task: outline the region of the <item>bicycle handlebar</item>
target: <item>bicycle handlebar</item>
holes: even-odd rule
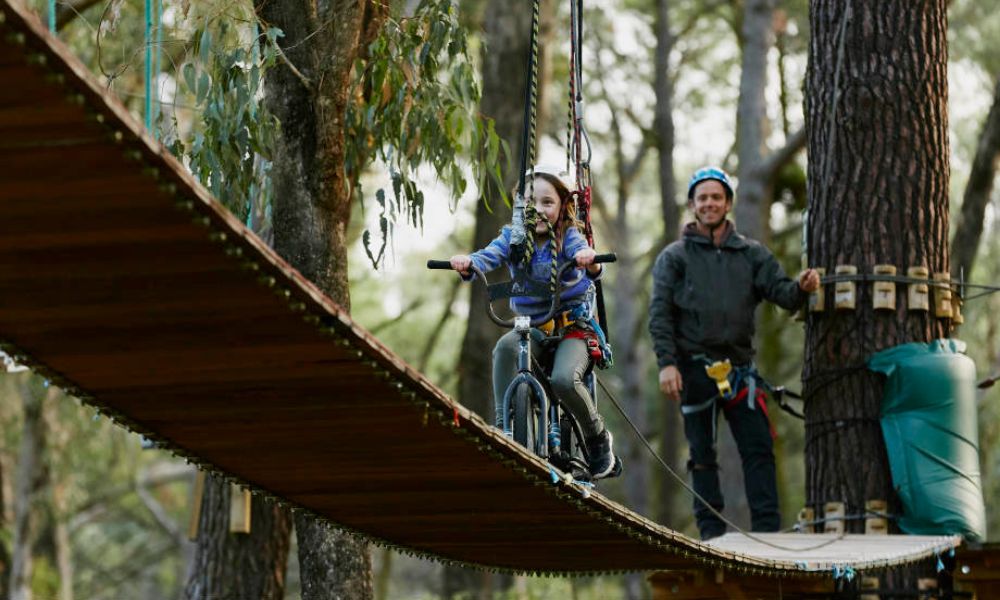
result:
[[[570,260],[560,265],[557,270],[556,281],[556,288],[552,294],[552,299],[549,310],[545,316],[532,320],[535,324],[544,323],[552,319],[558,310],[560,305],[563,285],[562,277],[569,268],[576,267],[576,261]],[[487,302],[488,315],[495,323],[506,328],[514,327],[514,319],[503,319],[496,314],[492,305],[492,301],[498,299],[494,298]],[[427,260],[427,269],[446,270],[452,270],[450,260]],[[618,257],[613,253],[596,254],[593,264],[611,263],[616,262]],[[470,265],[470,269],[476,276],[489,290],[490,286],[484,273],[474,265]]]

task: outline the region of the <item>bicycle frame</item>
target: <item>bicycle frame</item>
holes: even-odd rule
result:
[[[514,392],[521,383],[525,383],[531,387],[539,404],[538,438],[536,442],[537,448],[531,449],[542,458],[548,458],[549,454],[548,442],[549,404],[548,396],[543,386],[531,369],[531,332],[530,317],[518,316],[515,320],[515,326],[514,331],[519,334],[518,356],[517,365],[518,373],[508,386],[503,397],[502,429],[505,436],[512,437],[513,433],[510,415],[511,402]]]

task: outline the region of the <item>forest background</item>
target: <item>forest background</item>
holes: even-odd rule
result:
[[[808,29],[807,1],[778,2],[762,30],[751,28],[752,0],[603,0],[585,3],[584,74],[587,127],[592,137],[597,248],[617,252],[623,260],[609,269],[606,286],[616,367],[602,375],[632,419],[679,474],[683,472],[685,445],[673,409],[660,398],[644,320],[651,260],[678,228],[663,202],[683,211],[685,176],[702,164],[717,163],[740,175],[737,206],[757,190],[748,166],[773,156],[780,160],[754,203],[760,214],[737,213],[739,227],[768,242],[790,273],[800,268],[806,158],[801,138]],[[392,61],[431,38],[463,41],[463,49],[437,45],[442,60],[430,81],[387,68],[382,89],[358,91],[354,129],[385,138],[354,137],[358,209],[349,227],[352,316],[448,393],[461,398],[461,374],[472,366],[461,354],[470,312],[469,288],[445,273],[425,271],[424,261],[471,250],[481,192],[489,178],[470,166],[499,164],[508,185],[513,168],[486,126],[475,118],[455,117],[451,138],[376,127],[377,112],[427,107],[429,123],[440,106],[473,107],[479,98],[484,37],[495,14],[482,0],[462,0],[451,17],[411,30],[429,11],[417,2],[394,3],[389,23],[376,42]],[[195,549],[187,537],[194,469],[111,424],[29,372],[0,374],[0,562],[26,550],[32,556],[28,589],[36,598],[181,598]],[[249,2],[165,2],[155,48],[160,49],[151,122],[158,135],[229,208],[268,240],[271,222],[268,159],[274,123],[259,102],[262,77],[277,62],[288,60],[272,44],[281,34],[257,22]],[[976,154],[991,144],[995,164],[1000,96],[1000,15],[981,2],[954,0],[949,11],[949,75],[953,230],[957,228]],[[640,576],[561,579],[481,577],[375,547],[376,596],[387,598],[426,598],[482,594],[484,589],[514,598],[565,596],[638,598],[647,594]],[[143,5],[140,1],[75,1],[59,4],[58,34],[140,120],[145,117]],[[601,406],[628,466],[628,476],[601,485],[601,493],[689,535],[694,533],[687,493],[641,449],[621,417],[606,400]],[[545,162],[565,162],[568,14],[548,2],[543,15],[539,157]],[[771,380],[799,390],[803,325],[781,311],[763,308],[758,342],[760,370]],[[803,424],[774,410],[784,526],[791,526],[803,501]],[[965,305],[966,322],[954,336],[966,341],[983,377],[1000,371],[1000,296],[987,296]],[[994,388],[979,397],[981,460],[985,498],[996,498],[1000,489],[1000,393]],[[967,279],[985,283],[1000,282],[1000,241],[995,192],[982,215],[983,234]],[[734,449],[723,426],[723,470],[730,518],[744,526],[748,520]],[[765,103],[754,130],[740,114],[750,89],[761,89]],[[444,166],[414,150],[423,144],[455,159]],[[26,517],[31,533],[16,547],[11,525]],[[293,551],[284,594],[299,597]],[[762,46],[764,61],[753,78],[746,58]],[[513,26],[528,29],[528,12],[511,8]],[[19,479],[28,458],[39,467],[26,486]],[[989,513],[991,538],[996,535],[1000,512]],[[0,598],[14,593],[3,575]],[[523,64],[512,64],[509,72],[524,77]],[[757,135],[755,148],[740,144]],[[44,16],[47,3],[33,3]]]

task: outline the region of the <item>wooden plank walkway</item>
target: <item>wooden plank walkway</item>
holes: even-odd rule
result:
[[[35,17],[12,0],[0,0],[0,336],[1,348],[124,425],[163,444],[179,454],[287,503],[385,544],[445,560],[523,572],[588,573],[709,566],[764,575],[799,575],[814,572],[789,557],[752,555],[697,542],[577,486],[553,483],[549,466],[501,436],[394,355],[227,212],[127,112]],[[892,557],[858,558],[869,539],[851,540],[843,561],[860,570],[904,563],[957,545],[958,538],[906,538]]]

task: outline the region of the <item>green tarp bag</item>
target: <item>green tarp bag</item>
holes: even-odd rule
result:
[[[910,343],[883,350],[868,359],[869,369],[887,375],[881,410],[881,425],[887,449],[893,484],[903,505],[903,514],[897,523],[905,533],[930,535],[961,534],[969,541],[980,541],[986,539],[986,523],[978,451],[978,434],[974,363],[965,353],[965,342],[947,339],[924,343]]]

